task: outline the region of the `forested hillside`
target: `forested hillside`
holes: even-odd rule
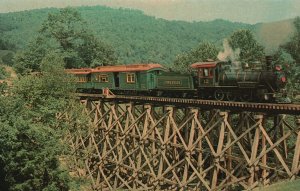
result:
[[[238,29],[247,29],[254,30],[255,26],[241,23],[234,23],[223,20],[217,20],[209,22],[198,22],[170,21],[145,15],[142,11],[127,9],[115,9],[99,6],[93,7],[80,7],[76,9],[82,16],[87,23],[88,27],[92,29],[97,37],[109,43],[115,50],[120,63],[151,62],[158,62],[164,64],[168,64],[172,63],[177,55],[193,48],[203,41],[208,41],[221,46],[223,39],[227,37],[234,31]],[[0,49],[22,49],[26,47],[27,43],[35,38],[43,22],[47,19],[48,13],[52,13],[59,12],[59,9],[49,8],[45,9],[0,14]]]
[[[78,178],[67,167],[66,161],[74,160],[75,153],[71,153],[68,145],[70,140],[74,138],[81,142],[90,141],[90,132],[88,126],[94,127],[94,123],[84,113],[75,95],[75,79],[64,72],[64,68],[77,68],[143,62],[156,62],[170,66],[172,70],[187,74],[191,64],[200,61],[219,58],[219,53],[227,53],[221,48],[224,39],[234,56],[238,51],[239,62],[248,64],[264,56],[270,49],[274,54],[274,64],[282,65],[287,74],[289,82],[287,89],[289,93],[296,90],[300,93],[300,16],[292,21],[283,28],[281,24],[273,25],[272,23],[267,26],[263,24],[252,25],[219,20],[208,22],[196,22],[170,21],[148,16],[141,11],[126,9],[114,9],[101,6],[59,9],[52,8],[11,13],[0,14],[0,144],[0,190],[36,190],[53,191],[84,190],[85,184],[91,184],[84,179]],[[85,158],[89,153],[83,152],[77,156]],[[280,36],[276,33],[277,28],[281,30]],[[92,164],[98,164],[96,160],[92,159]],[[179,170],[179,175],[186,172]],[[80,168],[77,173],[83,174]]]

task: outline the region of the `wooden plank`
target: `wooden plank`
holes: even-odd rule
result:
[[[297,119],[297,123],[296,121],[298,128],[298,132],[297,132],[298,134],[297,139],[295,145],[295,149],[293,159],[292,168],[293,178],[295,178],[295,174],[296,176],[299,172],[299,167],[298,169],[300,157],[300,119]]]
[[[221,153],[223,147],[225,134],[225,121],[227,121],[227,117],[228,113],[223,112],[219,114],[221,115],[219,116],[223,117],[223,121],[224,120],[221,124],[219,136],[218,136],[219,138],[217,146],[217,156],[220,152]],[[215,189],[217,185],[218,177],[219,168],[219,164],[220,158],[223,156],[218,156],[218,157],[214,159],[214,169],[212,178],[211,187],[213,189]]]
[[[250,161],[252,164],[250,168],[250,177],[248,181],[249,186],[251,186],[254,182],[255,170],[256,164],[255,166],[254,161],[257,155],[259,142],[260,133],[260,129],[257,127],[255,130],[255,136],[253,141],[252,150],[251,148],[252,153],[251,151],[251,156]]]
[[[218,110],[204,110],[199,114],[198,109],[191,108],[181,105],[182,109],[171,106],[165,107],[167,112],[160,112],[161,106],[148,104],[140,102],[133,103],[123,102],[108,102],[108,100],[98,100],[93,102],[86,100],[86,113],[91,119],[91,123],[86,132],[81,133],[75,129],[72,133],[77,134],[66,136],[65,141],[70,141],[70,146],[74,152],[74,165],[80,166],[80,162],[85,161],[89,167],[84,176],[93,177],[94,181],[93,189],[116,189],[157,190],[161,189],[170,190],[231,189],[230,184],[240,185],[245,189],[251,189],[258,185],[262,177],[265,185],[277,179],[278,174],[282,177],[290,177],[286,169],[291,167],[291,178],[296,177],[299,172],[299,130],[295,129],[292,123],[287,125],[283,119],[275,125],[278,130],[263,127],[265,132],[257,125],[261,123],[252,117],[253,113],[245,112],[241,115],[229,113],[220,117],[223,113]],[[292,137],[292,133],[296,133],[298,137],[296,143],[289,144]],[[235,119],[239,116],[240,123],[230,121],[231,117]],[[278,157],[279,165],[270,162]],[[264,161],[266,155],[273,158]],[[165,132],[169,125],[169,133]],[[82,167],[87,168],[84,162]],[[287,155],[288,148],[291,153]],[[264,140],[265,144],[260,143]]]
[[[290,170],[285,162],[283,158],[279,152],[276,148],[275,146],[273,149],[273,150],[275,153],[277,157],[283,166],[289,176],[293,175],[292,174]],[[274,144],[271,140],[267,133],[263,127],[264,126],[260,125],[260,128],[265,138],[268,142],[271,145],[269,146],[273,146]],[[265,158],[263,158],[263,164],[266,165],[266,154],[265,156],[264,154]],[[265,148],[266,147],[264,142],[262,142],[263,148]],[[263,177],[266,176],[266,172],[265,174],[264,172]],[[265,141],[264,139],[261,141]],[[288,132],[287,135],[289,135]]]

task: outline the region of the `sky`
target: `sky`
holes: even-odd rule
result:
[[[237,22],[241,22],[253,24],[261,22],[271,22],[293,18],[300,15],[300,0],[0,0],[0,12],[10,12],[49,7],[55,7],[80,6],[84,5],[89,6],[100,5],[104,5],[117,8],[118,7],[124,7],[143,10],[145,14],[170,20],[201,21],[210,21],[216,19],[223,19]]]

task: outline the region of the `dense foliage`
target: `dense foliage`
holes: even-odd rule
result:
[[[217,20],[209,22],[197,22],[169,21],[145,15],[140,11],[128,9],[116,9],[100,6],[92,7],[80,7],[76,9],[86,22],[85,27],[90,29],[95,32],[94,35],[96,38],[101,39],[110,44],[115,50],[120,63],[125,63],[156,62],[164,64],[171,64],[175,59],[176,55],[194,48],[201,42],[208,41],[218,45],[222,44],[223,39],[227,37],[238,29],[251,29],[255,26],[249,24],[235,23],[223,20]],[[41,9],[39,10],[24,11],[20,12],[0,14],[0,20],[6,21],[0,24],[0,28],[6,28],[3,32],[2,38],[8,40],[16,45],[20,49],[25,49],[28,42],[34,41],[43,22],[48,19],[48,14],[55,15],[61,11],[58,9]],[[79,28],[75,31],[80,31]]]
[[[14,60],[13,62],[14,58],[14,52],[10,51],[7,52],[7,53],[2,56],[2,63],[7,64],[5,65],[12,66],[14,64]]]
[[[6,18],[0,16],[0,50],[14,50],[16,48],[15,44],[10,42],[11,41],[7,40],[11,38],[4,37],[4,34],[9,33],[15,28],[14,24],[11,23],[9,19],[8,21]]]
[[[236,30],[229,38],[229,43],[230,47],[234,50],[239,49],[240,53],[239,54],[239,60],[243,62],[248,62],[255,61],[264,57],[264,50],[263,46],[261,46],[255,38],[253,33],[249,30]]]
[[[8,74],[3,66],[0,65],[0,80],[2,80],[8,77]]]
[[[78,12],[76,10],[69,8],[61,9],[59,13],[49,15],[42,25],[42,27],[39,31],[38,36],[31,42],[26,50],[16,56],[15,62],[16,62],[15,66],[18,72],[22,73],[30,71],[40,71],[40,67],[41,61],[48,52],[51,51],[59,52],[63,56],[66,68],[75,68],[115,64],[117,60],[111,47],[97,39],[88,28]]]
[[[201,43],[196,47],[191,50],[178,55],[177,56],[174,62],[174,66],[172,67],[175,71],[186,72],[190,72],[190,65],[197,62],[210,60],[214,60],[218,59],[223,61],[227,60],[245,62],[250,63],[254,61],[257,61],[264,57],[264,53],[263,48],[257,41],[254,37],[253,33],[249,30],[237,30],[230,36],[228,40],[224,40],[223,49],[219,48],[214,44],[209,42],[205,42]],[[222,54],[220,57],[220,52]]]
[[[295,18],[294,23],[295,30],[296,29],[293,35],[290,40],[286,43],[282,45],[282,48],[288,52],[293,58],[297,63],[300,63],[300,53],[299,55],[300,49],[300,17],[299,17]]]
[[[177,56],[173,66],[172,67],[173,70],[179,72],[183,73],[187,73],[191,72],[191,68],[189,66],[194,63],[211,59],[212,60],[216,60],[217,58],[218,51],[217,47],[213,44],[209,42],[204,42],[202,43],[201,43],[190,51],[182,53]]]
[[[289,41],[282,45],[276,54],[277,61],[278,65],[279,63],[284,64],[284,68],[288,71],[290,81],[289,82],[290,90],[300,92],[300,40],[300,17],[296,17],[294,21],[294,26],[296,30],[295,31],[293,35],[290,39]]]
[[[6,85],[0,86],[0,94],[7,94],[0,97],[0,190],[70,190],[73,182],[68,173],[61,165],[59,158],[66,153],[66,148],[62,143],[62,137],[66,130],[72,131],[76,125],[65,123],[56,119],[56,114],[73,106],[73,93],[72,79],[63,73],[63,67],[81,67],[114,64],[118,61],[113,52],[114,47],[121,63],[145,62],[158,62],[170,66],[174,70],[181,72],[188,72],[189,64],[210,59],[216,59],[223,39],[229,37],[229,44],[235,49],[240,49],[240,60],[246,62],[255,60],[263,56],[263,47],[258,43],[250,30],[253,26],[244,24],[218,20],[210,22],[197,22],[191,23],[179,21],[168,21],[147,16],[140,11],[125,9],[114,9],[99,6],[95,7],[83,7],[75,9],[47,9],[0,14],[0,45],[1,61],[12,66],[15,49],[24,49],[15,56],[15,67],[21,74],[30,71],[42,71],[42,74],[21,76],[15,83],[11,93],[4,89]],[[300,78],[299,56],[300,46],[300,21],[298,17],[294,23],[296,31],[292,38],[278,50],[275,56],[275,64],[283,64],[290,77],[290,89],[300,88],[296,85]],[[0,66],[0,79],[7,77],[6,71]],[[78,111],[73,108],[73,114],[77,115]]]
[[[72,182],[67,170],[64,170],[58,158],[65,152],[65,148],[61,142],[64,131],[68,128],[67,124],[61,122],[56,119],[56,114],[68,108],[73,99],[72,98],[73,87],[70,78],[63,73],[63,57],[54,53],[49,53],[42,61],[42,75],[30,75],[22,77],[15,83],[11,94],[5,96],[1,96],[0,103],[0,152],[0,190],[12,190],[16,191],[31,190],[69,190]]]
[[[0,39],[0,50],[15,50],[16,48],[15,44],[12,43],[6,40],[2,39]]]

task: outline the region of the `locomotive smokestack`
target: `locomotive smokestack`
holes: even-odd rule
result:
[[[271,70],[272,66],[272,62],[273,60],[272,56],[266,56],[266,68],[267,70]]]

